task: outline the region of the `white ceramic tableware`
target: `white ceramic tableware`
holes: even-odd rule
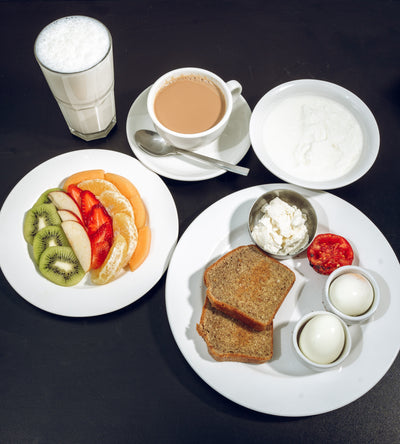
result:
[[[303,189],[289,184],[273,183],[240,190],[219,200],[201,213],[181,235],[168,269],[165,292],[167,314],[172,333],[182,354],[194,371],[212,388],[232,401],[259,412],[282,416],[306,416],[324,413],[340,408],[356,400],[374,387],[388,370],[398,354],[400,341],[400,326],[398,319],[400,300],[399,262],[392,248],[381,232],[363,213],[347,202],[330,193]],[[322,303],[322,291],[327,277],[315,272],[304,254],[294,258],[287,259],[284,263],[296,273],[296,281],[276,315],[274,321],[274,354],[272,360],[259,366],[235,362],[216,362],[208,353],[206,344],[196,331],[196,325],[200,319],[205,297],[204,270],[224,254],[237,247],[251,242],[248,230],[248,215],[254,201],[262,194],[278,188],[288,188],[303,194],[312,204],[318,216],[318,230],[334,229],[355,244],[357,259],[361,257],[363,266],[373,271],[381,287],[381,302],[373,321],[349,327],[352,335],[352,351],[342,366],[329,371],[317,372],[310,369],[297,359],[291,342],[294,325],[304,314],[324,309]]]
[[[192,158],[181,156],[155,157],[148,154],[137,146],[134,136],[137,131],[143,129],[154,130],[154,126],[147,111],[147,98],[151,87],[147,87],[134,101],[128,113],[126,125],[126,135],[133,154],[147,167],[159,175],[176,180],[185,181],[196,181],[205,180],[222,175],[225,171]],[[197,152],[235,164],[239,163],[250,149],[249,124],[252,111],[242,95],[235,101],[228,124],[219,138],[208,144],[196,149]]]
[[[364,268],[358,266],[350,265],[348,266],[344,266],[337,269],[330,274],[325,284],[323,291],[323,303],[326,309],[341,318],[348,325],[361,323],[366,321],[372,317],[378,308],[380,301],[380,290],[377,282],[370,272]],[[352,273],[359,274],[366,278],[372,286],[373,292],[373,298],[372,303],[368,309],[368,310],[361,314],[356,316],[351,316],[340,311],[333,303],[330,296],[330,289],[332,284],[335,279],[347,273]],[[350,297],[351,295],[346,296]]]
[[[176,147],[190,150],[210,143],[221,135],[227,125],[232,112],[233,104],[240,95],[242,90],[241,85],[235,80],[225,82],[217,75],[209,71],[198,68],[189,67],[176,69],[165,74],[158,79],[152,86],[148,95],[147,102],[147,110],[157,132],[167,141]],[[179,133],[168,128],[159,121],[154,110],[154,103],[158,92],[172,80],[186,75],[195,75],[204,77],[215,85],[223,94],[226,106],[225,113],[220,121],[213,127],[203,132],[191,134]]]
[[[323,311],[315,311],[309,313],[304,316],[296,323],[292,336],[292,343],[297,357],[309,368],[315,371],[323,371],[332,369],[341,366],[351,351],[351,336],[347,325],[336,315]],[[299,345],[300,335],[306,324],[318,315],[329,316],[334,316],[342,326],[344,334],[344,346],[338,357],[333,362],[325,364],[318,363],[313,361],[306,356]]]
[[[146,294],[158,281],[166,270],[178,237],[179,224],[176,206],[170,191],[160,177],[152,172],[131,156],[112,150],[88,149],[65,153],[50,159],[37,166],[19,181],[5,200],[0,213],[0,231],[8,234],[0,238],[0,266],[5,277],[17,293],[28,302],[47,312],[70,317],[84,317],[101,315],[118,310],[134,302]],[[37,270],[22,232],[22,227],[25,213],[33,204],[41,193],[50,187],[60,186],[67,177],[74,173],[87,169],[101,169],[124,176],[136,186],[148,213],[148,223],[151,230],[151,242],[149,254],[143,264],[133,272],[127,271],[117,279],[105,285],[93,285],[88,274],[80,283],[72,287],[57,286],[43,277]]]
[[[254,108],[250,122],[250,137],[253,148],[261,163],[273,174],[286,182],[312,189],[326,190],[342,187],[359,179],[371,168],[378,154],[380,141],[379,130],[375,119],[371,111],[361,99],[348,90],[338,85],[325,81],[310,79],[301,79],[282,84],[270,90],[262,97]],[[328,144],[329,135],[336,138],[337,128],[341,126],[337,121],[345,111],[350,116],[361,131],[360,154],[357,161],[353,167],[340,175],[325,179],[313,177],[313,174],[303,175],[295,175],[294,170],[299,164],[299,159],[295,156],[288,165],[287,157],[278,163],[275,151],[271,151],[271,140],[265,130],[268,118],[284,101],[311,96],[334,104],[338,109],[342,109],[343,113],[335,111],[331,113],[322,108],[320,116],[313,108],[301,111],[306,113],[305,121],[299,122],[299,127],[294,128],[287,124],[281,133],[286,137],[292,131],[299,131],[302,127],[305,132],[300,145],[296,145],[296,154],[301,153],[300,163],[307,172],[310,153],[314,146],[319,148],[322,144],[329,149],[333,156],[339,155],[335,147]],[[343,123],[344,128],[341,137],[345,138],[347,133],[346,126],[348,122]],[[327,115],[328,122],[320,122],[321,115]],[[320,163],[324,163],[324,157],[318,154]],[[337,162],[337,168],[342,164],[339,156]],[[328,167],[326,171],[334,171]],[[305,130],[302,125],[306,125]]]

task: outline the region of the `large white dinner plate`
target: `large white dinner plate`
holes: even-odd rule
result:
[[[222,395],[241,405],[259,412],[283,416],[302,416],[319,414],[339,408],[362,396],[378,382],[390,367],[398,353],[400,341],[400,325],[398,321],[400,310],[400,266],[395,254],[382,234],[370,220],[353,206],[329,193],[302,189],[289,184],[271,184],[251,187],[232,194],[220,200],[208,208],[195,219],[179,240],[169,266],[166,283],[166,306],[169,321],[173,335],[182,353],[195,372],[208,384]],[[323,309],[322,300],[322,291],[326,276],[319,275],[309,266],[305,252],[297,258],[284,261],[296,273],[296,281],[274,319],[274,354],[272,360],[263,364],[248,364],[233,362],[216,362],[208,353],[206,344],[196,331],[196,325],[199,321],[205,296],[203,276],[206,267],[223,254],[238,246],[252,243],[246,226],[250,208],[258,196],[275,188],[288,188],[296,190],[309,198],[315,208],[319,219],[318,232],[333,232],[345,236],[352,244],[355,254],[355,263],[369,269],[380,285],[382,300],[373,319],[365,324],[350,327],[353,347],[342,367],[321,373],[315,373],[298,361],[291,344],[291,335],[296,321],[307,312]]]
[[[157,282],[165,272],[177,240],[178,232],[178,219],[175,203],[167,187],[158,176],[143,166],[136,159],[121,153],[107,150],[91,149],[71,152],[57,156],[39,165],[18,182],[4,202],[0,215],[0,266],[7,280],[17,293],[33,305],[51,313],[67,316],[79,317],[100,315],[120,309],[134,302],[148,292]],[[136,186],[147,208],[152,237],[149,255],[141,266],[133,272],[128,271],[113,282],[101,286],[91,284],[88,275],[75,287],[64,287],[58,286],[45,279],[37,270],[29,252],[29,248],[23,236],[23,221],[25,212],[34,204],[39,195],[47,189],[59,186],[65,178],[75,172],[89,169],[103,169],[126,177]]]
[[[137,130],[144,129],[155,130],[154,126],[147,110],[147,98],[150,86],[139,95],[130,108],[127,119],[126,128],[128,142],[135,156],[145,165],[153,171],[165,177],[182,181],[199,181],[214,178],[227,172],[222,169],[187,155],[175,155],[160,157],[151,156],[138,147],[133,136]],[[238,164],[246,154],[250,147],[249,125],[251,114],[251,109],[242,95],[234,103],[231,116],[226,128],[218,139],[197,149],[199,153],[234,164]]]

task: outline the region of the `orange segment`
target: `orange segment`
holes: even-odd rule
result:
[[[138,239],[136,248],[129,262],[129,267],[132,272],[139,267],[144,261],[148,255],[150,249],[151,241],[151,232],[150,227],[146,225],[138,230]]]
[[[78,172],[70,176],[64,181],[63,188],[66,192],[67,190],[69,185],[73,184],[77,184],[85,180],[94,179],[104,179],[105,171],[101,169],[95,169],[91,170],[87,170]]]
[[[91,278],[93,283],[100,285],[105,284],[118,277],[119,273],[122,269],[123,262],[126,255],[127,249],[127,243],[125,239],[121,234],[117,234],[114,238],[114,240],[110,250],[102,266],[96,269],[91,271]]]
[[[118,213],[125,213],[134,220],[135,220],[133,209],[128,199],[124,196],[118,191],[111,191],[107,190],[109,191],[105,191],[98,196],[97,197],[112,217]]]
[[[105,191],[111,191],[118,192],[118,190],[116,186],[115,186],[110,182],[106,180],[102,179],[88,179],[90,180],[85,180],[77,184],[80,189],[83,190],[88,190],[92,192],[95,196],[99,196],[101,194]]]
[[[119,234],[123,236],[127,242],[127,250],[126,255],[123,261],[123,268],[127,265],[132,255],[136,248],[138,240],[138,231],[133,218],[130,218],[127,214],[123,213],[116,213],[113,217],[113,225],[114,235]]]
[[[118,189],[130,202],[134,210],[135,218],[135,223],[138,229],[146,224],[147,216],[146,210],[145,206],[137,189],[128,179],[122,176],[112,173],[105,173],[105,179],[115,185]]]

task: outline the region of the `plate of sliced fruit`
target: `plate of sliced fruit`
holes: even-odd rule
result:
[[[179,227],[176,207],[172,195],[160,177],[149,170],[132,157],[118,152],[94,149],[71,152],[57,156],[39,165],[19,181],[5,201],[0,213],[0,229],[8,235],[0,239],[0,265],[5,277],[18,294],[36,307],[55,314],[76,317],[94,316],[109,313],[125,307],[145,295],[158,281],[166,270],[177,240]]]

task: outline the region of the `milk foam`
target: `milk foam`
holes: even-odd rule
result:
[[[68,73],[84,71],[94,66],[104,58],[108,51],[111,43],[109,34],[106,28],[98,21],[89,17],[81,16],[71,16],[59,19],[45,27],[41,32],[38,37],[35,44],[35,52],[37,57],[41,63],[51,70],[63,73]]]

